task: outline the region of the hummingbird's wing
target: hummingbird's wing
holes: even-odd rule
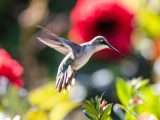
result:
[[[71,58],[74,59],[75,59],[76,55],[76,52],[77,54],[80,50],[81,49],[79,45],[75,43],[60,37],[59,37],[56,35],[52,33],[47,29],[42,27],[39,27],[46,31],[47,32],[49,36],[48,37],[50,38],[38,37],[37,38],[38,40],[44,44],[52,48],[53,48],[61,53],[65,55],[69,53],[70,51],[72,55]]]
[[[70,51],[65,47],[63,46],[65,45],[61,45],[61,43],[55,41],[50,39],[45,38],[37,37],[38,40],[44,44],[52,48],[53,48],[59,52],[65,55]]]

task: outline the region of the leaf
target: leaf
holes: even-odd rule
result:
[[[145,87],[148,83],[150,81],[146,80],[139,80],[139,81],[135,87],[137,89],[139,89]]]
[[[126,112],[125,119],[126,120],[137,120],[136,117],[129,112]]]
[[[99,115],[100,113],[100,106],[102,99],[103,98],[97,98],[96,103],[96,109],[98,113]]]
[[[96,102],[92,97],[91,100],[90,100],[92,104],[94,107],[95,109],[96,107]]]
[[[154,113],[159,119],[160,115],[160,111],[159,113],[160,107],[160,100],[159,89],[159,85],[155,85],[157,86],[154,85],[153,86],[151,85],[150,85],[146,87],[142,89],[141,88],[139,92],[143,101],[143,105],[148,109],[139,108],[138,111],[139,112],[147,112]],[[156,89],[156,86],[158,88],[158,92]]]
[[[106,107],[106,108],[103,113],[101,119],[102,120],[106,120],[110,117],[112,106],[112,104],[108,104]]]
[[[55,106],[55,107],[50,111],[48,117],[50,118],[47,120],[63,120],[68,113],[72,111],[72,110],[78,106],[80,105],[78,103],[70,102],[72,101],[67,101],[65,102],[64,102]],[[39,120],[41,120],[40,118]]]
[[[119,78],[117,81],[116,86],[117,94],[119,99],[122,104],[126,106],[129,105],[129,100],[131,99],[132,91],[132,87],[128,84],[122,79]]]
[[[89,115],[95,118],[98,118],[98,114],[94,106],[90,101],[86,101],[83,105],[84,110],[86,110]]]
[[[95,99],[91,99],[90,101],[86,101],[83,105],[84,111],[84,113],[86,116],[87,117],[91,120],[111,120],[110,113],[111,115],[112,104],[110,104],[106,105],[107,102],[106,101],[102,102],[102,97],[100,97],[96,96]],[[104,108],[106,109],[100,109],[101,104],[103,107]]]
[[[31,104],[31,105],[35,105],[41,107],[41,108],[46,110],[50,110],[57,105],[63,102],[70,101],[68,96],[68,92],[67,92],[64,94],[57,94],[59,93],[54,91],[55,83],[53,82],[49,83],[48,83],[37,88],[29,92],[28,97],[28,99]]]
[[[84,110],[83,112],[85,115],[87,117],[91,120],[97,120],[85,111],[87,110]]]
[[[47,120],[48,118],[47,119],[47,115],[46,111],[39,109],[29,109],[27,113],[25,115],[23,119],[26,120]]]

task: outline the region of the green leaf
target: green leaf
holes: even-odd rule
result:
[[[94,106],[91,101],[86,101],[83,105],[84,110],[86,110],[89,115],[95,118],[98,118],[98,114]]]
[[[139,113],[146,112],[152,113],[158,118],[160,118],[160,111],[159,113],[160,107],[160,95],[158,94],[159,92],[159,86],[155,85],[157,86],[150,85],[146,87],[142,89],[141,88],[139,92],[140,94],[141,99],[142,97],[143,102],[142,106],[143,105],[148,109],[142,109],[145,107],[139,107],[138,110]]]
[[[129,112],[126,112],[125,119],[126,120],[137,120],[135,116]]]
[[[136,79],[134,79],[130,82],[131,86],[133,86],[135,90],[139,90],[141,88],[145,87],[148,83],[149,82],[148,79],[141,80],[143,79],[140,77]]]
[[[106,107],[106,108],[103,113],[102,116],[101,120],[106,120],[110,117],[112,106],[112,104],[108,104]]]
[[[138,84],[136,87],[139,89],[145,87],[148,83],[150,81],[146,80],[141,80],[138,87]]]
[[[86,110],[83,111],[83,112],[87,118],[89,118],[91,120],[97,120],[89,114],[88,114]]]
[[[129,100],[131,99],[132,91],[132,87],[128,84],[122,79],[119,78],[117,81],[116,86],[117,93],[118,97],[122,104],[126,106],[129,105]]]
[[[92,106],[93,104],[96,109],[96,103],[92,97],[91,100],[90,100],[92,104]]]
[[[100,109],[99,109],[101,104],[102,98],[97,98],[96,103],[96,109],[98,113],[99,115],[100,113]]]
[[[86,102],[90,108],[91,108],[95,115],[99,115],[98,114],[94,106],[90,101],[86,101]]]
[[[112,104],[107,104],[108,105],[103,106],[106,108],[102,110],[101,108],[100,110],[100,105],[103,104],[101,105],[105,104],[102,102],[102,96],[100,97],[96,96],[95,99],[91,99],[90,101],[87,100],[83,105],[84,113],[86,116],[87,117],[91,120],[111,120],[110,113],[111,115]],[[105,103],[106,104],[106,101]]]

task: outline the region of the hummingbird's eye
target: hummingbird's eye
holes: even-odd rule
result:
[[[101,39],[99,42],[103,44],[104,40]]]
[[[100,42],[102,43],[103,41],[101,38]]]
[[[100,40],[100,43],[106,45],[107,44],[106,41],[102,40]]]

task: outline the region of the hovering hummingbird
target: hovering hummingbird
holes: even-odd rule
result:
[[[65,91],[67,88],[70,89],[72,84],[74,84],[75,80],[75,71],[76,71],[83,67],[89,60],[94,53],[103,49],[107,49],[105,48],[111,49],[117,52],[122,56],[124,56],[123,54],[118,51],[118,50],[111,46],[107,40],[102,36],[97,36],[90,41],[79,45],[75,43],[60,37],[59,37],[51,32],[47,29],[42,27],[39,28],[41,28],[47,32],[50,37],[49,38],[41,37],[37,37],[38,40],[44,44],[56,50],[65,55],[64,59],[62,61],[59,66],[56,78],[56,88],[54,88],[60,92],[63,90]]]

